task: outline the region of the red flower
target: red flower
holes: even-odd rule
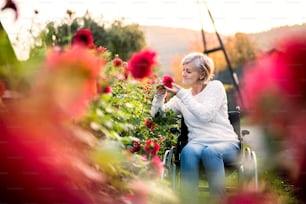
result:
[[[4,82],[0,81],[0,97],[2,97],[3,96],[6,89],[5,84]]]
[[[72,39],[72,45],[84,46],[88,48],[93,48],[95,47],[94,43],[94,39],[90,30],[88,29],[79,29],[75,34]]]
[[[148,154],[152,155],[156,155],[160,148],[159,144],[155,141],[151,139],[152,140],[148,140],[145,142],[145,146],[144,149]]]
[[[127,70],[130,72],[135,79],[142,79],[150,76],[152,72],[152,66],[158,63],[155,60],[156,54],[157,53],[149,50],[145,50],[140,52],[139,52],[132,55],[132,56],[128,62]]]
[[[112,60],[112,62],[113,66],[117,67],[121,67],[123,63],[122,59],[121,59],[118,57],[116,57],[116,58]]]
[[[102,93],[107,94],[111,94],[112,92],[112,87],[108,85],[109,86],[104,87],[104,90],[103,88]]]
[[[173,88],[172,82],[173,84],[174,80],[172,77],[173,76],[165,75],[162,80],[162,84],[167,87],[169,88]]]
[[[152,130],[153,131],[157,125],[153,122],[151,118],[146,118],[145,121],[145,125],[147,128]]]
[[[133,141],[133,145],[131,149],[130,150],[131,153],[139,152],[141,148],[141,145],[139,141]]]

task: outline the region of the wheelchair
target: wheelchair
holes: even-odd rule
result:
[[[243,142],[243,137],[251,132],[247,130],[241,130],[240,121],[241,114],[239,106],[233,111],[229,111],[228,114],[230,122],[234,129],[237,135],[239,140],[240,150],[240,156],[237,162],[229,164],[224,163],[225,169],[228,173],[228,171],[232,172],[236,170],[238,173],[238,183],[244,181],[251,181],[254,185],[254,189],[257,190],[258,188],[258,173],[256,153],[252,150],[250,146]],[[184,122],[184,118],[182,116],[181,121],[181,126],[180,130],[176,129],[172,129],[171,133],[175,133],[178,136],[176,145],[169,149],[165,151],[162,162],[163,162],[164,169],[160,179],[167,179],[173,189],[177,189],[179,187],[180,179],[180,154],[183,148],[188,142],[188,131],[187,127]],[[208,190],[208,186],[199,186],[199,190]],[[227,189],[232,188],[227,186]]]

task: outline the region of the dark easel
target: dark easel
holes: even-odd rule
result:
[[[226,51],[222,40],[219,33],[218,32],[213,18],[211,13],[205,0],[203,0],[203,2],[208,13],[211,21],[214,28],[214,31],[217,37],[219,44],[219,46],[208,50],[203,25],[201,20],[201,34],[204,47],[204,49],[203,53],[208,55],[209,54],[218,51],[222,51],[224,55],[227,64],[228,70],[229,68],[231,79],[232,77],[233,84],[235,88],[237,91],[240,102],[243,107],[243,100],[239,86],[239,83],[237,75],[234,71],[231,65],[228,55]],[[200,5],[199,0],[197,0],[198,6],[200,11]]]

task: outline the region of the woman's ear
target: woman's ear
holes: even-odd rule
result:
[[[200,80],[204,80],[205,78],[205,73],[204,72],[200,74]]]

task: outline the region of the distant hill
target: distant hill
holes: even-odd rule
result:
[[[260,51],[265,52],[270,50],[274,48],[276,42],[283,38],[284,36],[291,35],[295,35],[299,34],[304,33],[306,34],[306,23],[299,25],[288,26],[284,26],[270,29],[270,30],[262,32],[256,33],[252,33],[248,34],[252,40],[253,39],[256,42],[257,46]]]
[[[199,41],[201,40],[201,36],[199,31],[192,30],[181,28],[172,28],[156,26],[141,26],[145,34],[147,45],[151,48],[157,51],[159,55],[159,60],[161,64],[162,69],[167,70],[174,56],[180,55],[187,52],[189,47],[192,42]]]
[[[144,31],[148,47],[149,47],[157,51],[159,55],[159,60],[161,64],[162,69],[166,72],[171,64],[173,57],[178,55],[180,56],[186,54],[190,49],[190,45],[195,42],[202,42],[201,34],[200,30],[194,30],[182,28],[174,28],[158,26],[141,26],[141,29]],[[273,48],[275,43],[281,38],[286,35],[291,34],[295,34],[303,32],[306,32],[306,23],[299,25],[278,27],[267,31],[256,33],[247,33],[255,42],[259,51],[261,52],[265,52]],[[208,47],[218,42],[215,33],[205,33]],[[220,35],[224,42],[228,36],[224,35]]]

